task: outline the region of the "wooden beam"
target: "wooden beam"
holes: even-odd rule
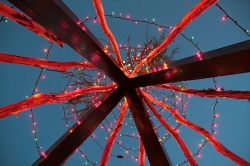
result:
[[[125,95],[128,102],[130,111],[131,111],[133,117],[137,128],[144,146],[150,165],[155,166],[168,166],[172,165],[172,164],[168,155],[166,151],[165,150],[164,146],[161,145],[156,134],[157,131],[154,130],[153,127],[151,120],[150,121],[149,116],[145,109],[141,99],[134,88],[133,88],[125,90]]]
[[[8,0],[13,4],[34,20],[45,28],[51,31],[55,35],[61,39],[81,55],[103,72],[110,78],[114,81],[121,86],[126,86],[130,80],[126,76],[116,64],[115,62],[111,60],[109,56],[104,52],[104,48],[98,41],[86,26],[82,23],[80,19],[75,16],[71,10],[61,1],[57,0]]]
[[[56,165],[62,165],[75,151],[90,135],[98,126],[104,119],[112,110],[122,98],[124,95],[123,91],[119,86],[112,94],[97,107],[95,107],[95,106],[84,115],[77,123],[72,126],[68,132],[67,132],[52,145],[38,160],[33,163],[33,166],[37,166],[37,165],[41,166]]]
[[[232,45],[214,50],[205,53],[199,56],[197,55],[170,63],[168,69],[163,70],[156,72],[144,75],[139,76],[132,79],[133,84],[137,87],[149,86],[154,85],[175,82],[193,80],[202,79],[221,76],[231,75],[243,73],[250,72],[250,40]]]

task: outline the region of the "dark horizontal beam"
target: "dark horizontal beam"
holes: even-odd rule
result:
[[[67,132],[60,138],[45,152],[44,156],[41,156],[38,160],[33,163],[33,166],[38,166],[36,165],[43,166],[54,165],[54,166],[63,164],[90,135],[98,126],[104,119],[112,110],[123,97],[124,95],[122,88],[118,87],[113,93],[97,107],[95,107],[95,106],[84,115],[77,123],[72,126],[68,132]]]
[[[168,69],[163,70],[156,72],[144,75],[139,76],[132,79],[133,84],[137,87],[149,86],[153,85],[183,81],[202,79],[221,76],[231,75],[243,73],[250,72],[250,40],[232,45],[204,53],[199,58],[197,55],[170,63]]]
[[[62,40],[94,65],[103,72],[110,78],[115,82],[121,86],[127,86],[129,80],[126,76],[115,63],[115,62],[111,60],[109,56],[107,56],[103,49],[103,47],[93,34],[90,31],[72,11],[60,0],[8,0],[13,4],[34,20],[45,28],[51,31],[55,35]]]
[[[129,108],[132,114],[137,128],[144,146],[150,165],[155,166],[168,166],[172,165],[171,162],[169,158],[167,153],[164,148],[160,143],[156,134],[156,132],[153,128],[153,126],[148,114],[144,107],[144,106],[141,99],[134,88],[130,88],[132,89],[128,89],[125,91],[125,95],[129,105]]]

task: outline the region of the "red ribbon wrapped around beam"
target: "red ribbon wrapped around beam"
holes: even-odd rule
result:
[[[186,14],[183,18],[172,30],[167,38],[157,47],[152,50],[146,58],[140,61],[134,69],[133,73],[134,73],[138,72],[143,65],[150,62],[153,58],[167,48],[170,43],[174,40],[181,31],[197,17],[207,9],[215,3],[218,1],[216,0],[201,0],[190,12]]]
[[[72,98],[81,96],[88,93],[99,92],[106,92],[111,90],[111,89],[116,87],[115,83],[111,85],[103,86],[95,86],[84,88],[79,89],[75,90],[62,94],[41,94],[43,93],[37,94],[27,99],[10,105],[0,108],[0,118],[3,118],[9,116],[13,114],[16,114],[29,109],[42,105],[47,104],[51,104],[61,102],[72,99]]]
[[[25,27],[31,31],[51,41],[56,43],[62,47],[63,47],[64,42],[56,36],[53,33],[46,29],[41,26],[31,19],[27,17],[23,14],[14,10],[6,5],[0,2],[0,14],[6,17],[7,17],[13,21]]]
[[[153,86],[159,88],[163,88],[174,91],[186,94],[189,94],[202,97],[214,98],[217,97],[225,98],[242,99],[250,99],[250,91],[236,91],[230,90],[226,91],[223,89],[213,90],[215,89],[202,90],[188,89],[190,88],[180,87],[168,84],[163,84],[165,85],[161,85]]]
[[[108,161],[113,145],[118,133],[119,133],[122,127],[122,125],[126,112],[126,108],[127,110],[128,104],[126,100],[125,101],[121,109],[121,111],[118,119],[116,123],[115,127],[107,141],[105,148],[103,152],[102,157],[100,162],[100,166],[107,166]]]
[[[182,150],[185,156],[190,164],[190,165],[194,166],[198,166],[198,164],[194,158],[183,140],[179,135],[175,129],[167,123],[167,122],[154,107],[145,96],[143,91],[141,90],[140,89],[140,94],[141,94],[144,100],[153,113],[162,124],[165,127],[178,143]]]
[[[142,91],[144,96],[151,101],[156,104],[160,106],[174,115],[175,119],[176,120],[180,123],[194,130],[204,136],[209,142],[217,151],[233,161],[239,165],[250,166],[250,163],[238,156],[225,147],[214,137],[206,130],[203,128],[187,120],[178,113],[179,112],[175,110],[169,106],[162,102],[155,99],[150,95],[147,93]]]
[[[15,55],[7,54],[0,53],[0,62],[8,63],[12,63],[26,65],[36,67],[46,68],[50,68],[64,72],[69,69],[74,68],[86,68],[91,69],[96,68],[95,66],[89,63],[85,62],[58,62],[35,58],[23,57]]]
[[[100,23],[100,25],[104,33],[105,33],[109,40],[116,56],[117,61],[120,67],[123,68],[124,68],[123,65],[119,49],[118,45],[114,36],[108,26],[106,20],[105,16],[104,11],[101,0],[92,0],[95,8],[96,9],[96,13],[99,21]]]

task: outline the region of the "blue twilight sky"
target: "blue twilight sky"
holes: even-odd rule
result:
[[[216,106],[216,111],[219,115],[215,122],[218,126],[216,129],[217,133],[215,136],[224,146],[249,162],[250,162],[250,132],[249,127],[250,123],[249,119],[250,115],[250,103],[246,100],[219,99],[220,103]],[[0,165],[5,166],[30,165],[38,158],[32,128],[31,118],[29,117],[30,111],[22,112],[19,118],[12,116],[0,120]],[[194,42],[199,44],[199,48],[204,52],[250,39],[248,36],[229,19],[222,21],[223,13],[214,5],[199,17],[192,22],[183,32],[186,36],[190,38],[194,35]],[[121,12],[124,17],[130,14],[130,18],[151,21],[154,17],[156,23],[167,26],[175,26],[180,20],[199,0],[159,1],[157,3],[149,0],[139,1],[128,0],[126,1],[103,1],[104,5],[105,13],[110,14],[114,12],[117,17]],[[36,68],[18,65],[0,63],[0,70],[1,82],[0,107],[23,100],[31,94],[40,70]],[[38,58],[45,58],[44,49],[49,47],[48,41],[27,30],[23,27],[9,20],[7,23],[3,22],[0,23],[0,52]],[[62,134],[66,132],[66,126],[63,120],[63,113],[61,105],[57,104],[36,107],[34,113],[36,124],[38,143],[42,151],[46,151]],[[126,44],[128,36],[131,36],[130,41],[132,46],[136,46],[144,43],[147,25],[142,23],[136,24],[132,22],[108,18],[108,22],[109,26],[116,38],[118,43]],[[196,97],[192,97],[188,99],[188,114],[187,119],[210,131],[210,127],[213,114],[212,108],[216,99],[207,99]],[[233,18],[245,29],[250,29],[250,0],[222,0],[218,2],[228,13]],[[209,143],[200,152],[201,158],[196,157],[199,164],[203,166],[232,166],[236,164],[216,151]],[[68,79],[63,78],[63,74],[54,72],[44,71],[46,78],[40,80],[37,87],[39,91],[45,93],[62,91],[67,83]],[[250,80],[250,73],[245,74],[216,78],[218,86],[222,87],[226,90],[249,90]],[[63,0],[69,7],[82,21],[87,16],[91,17],[96,15],[91,1],[77,1]],[[49,55],[49,60],[62,61],[66,61],[81,60],[81,56],[66,45],[62,48],[54,44]],[[175,56],[176,60],[191,56],[197,53],[197,49],[189,42],[179,35],[169,47],[170,49],[178,45],[181,51]],[[203,137],[195,132],[183,126],[180,129],[180,134],[188,146],[192,153],[196,152]],[[103,151],[92,139],[88,139],[80,148],[92,162],[98,162]],[[186,159],[180,149],[172,137],[164,145],[171,159],[173,165],[179,164]],[[213,88],[213,79],[204,79],[206,80],[192,81],[185,82],[189,87],[198,89]],[[86,164],[86,159],[82,157],[79,152],[75,152],[65,164],[69,166]],[[111,155],[109,165],[138,165],[134,159],[117,159]],[[93,20],[85,23],[97,38],[105,38],[98,23],[94,24]],[[94,133],[98,142],[103,148],[105,145],[105,132],[99,127]],[[137,147],[139,142],[127,137],[118,138],[128,147]],[[129,151],[129,154],[125,154],[125,150],[115,145],[112,153],[131,156],[137,156],[137,152]],[[148,25],[149,33],[150,37],[160,35],[157,26]],[[125,125],[120,133],[136,133],[135,129]],[[9,5],[7,1],[0,0]],[[174,121],[170,124],[176,125]]]

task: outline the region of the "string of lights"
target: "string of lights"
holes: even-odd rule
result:
[[[125,154],[128,154],[130,150],[131,151],[138,151],[138,148],[129,148],[121,144],[123,143],[120,141],[115,141],[117,142],[113,142],[120,147],[120,148],[125,150]],[[116,158],[123,159],[135,159],[137,162],[138,157],[137,156],[133,156],[123,155],[110,153],[110,155]],[[95,138],[95,135],[91,135],[92,140],[104,151],[104,147],[99,143],[98,142]],[[139,138],[134,136],[133,136],[133,138]],[[108,139],[107,137],[106,139]]]
[[[109,132],[111,132],[112,127],[110,122],[106,119],[103,121],[106,122],[109,128],[105,127],[105,125],[103,122],[101,125],[101,129],[105,129],[103,130],[105,131],[107,136],[106,137],[107,140],[109,137]],[[113,156],[117,158],[125,158],[123,159],[127,158],[136,159],[137,161],[137,158],[133,156],[131,156],[117,155],[111,154]],[[127,148],[120,143],[118,145],[124,148],[126,150],[124,151],[128,153],[129,150],[134,150],[134,148]],[[101,146],[95,139],[94,141],[100,148]],[[112,116],[115,117],[116,121],[117,119],[113,111],[112,112]],[[69,84],[72,85],[72,83],[69,83],[70,81],[68,82],[68,86]],[[129,124],[125,122],[127,126]],[[91,138],[94,139],[94,137]],[[96,82],[99,83],[101,82]],[[134,124],[133,126],[135,126]],[[131,121],[131,118],[130,119]]]
[[[179,131],[174,129],[174,128],[167,123],[167,122],[155,108],[149,101],[147,98],[144,98],[144,102],[145,101],[147,105],[157,118],[171,134],[178,143],[179,144],[181,148],[184,153],[184,154],[191,165],[198,165],[197,163],[191,154],[191,153],[188,148],[184,141],[182,139],[179,135],[178,133]],[[141,93],[140,91],[141,95],[143,95],[142,92]]]
[[[136,125],[133,125],[129,123],[128,123],[125,121],[124,121],[127,126],[129,124],[131,128],[134,126]],[[153,129],[157,129],[161,127],[161,125],[158,125],[158,126]],[[132,47],[130,47],[129,46],[124,49],[129,50],[127,49]],[[128,136],[127,132],[126,134],[123,135]],[[129,116],[127,117],[131,119],[131,117]],[[180,126],[179,123],[177,127]],[[150,115],[151,118],[153,115]],[[111,49],[110,51],[112,51]],[[158,91],[157,89],[156,91]],[[129,149],[128,147],[127,149]],[[121,45],[120,46],[121,48]],[[140,48],[140,47],[139,46],[139,48]],[[135,49],[136,49],[136,48],[135,47]],[[158,97],[158,94],[157,95]],[[174,99],[175,99],[175,98],[174,97]],[[171,116],[171,115],[170,114],[170,116]],[[132,135],[132,137],[133,137],[133,136]]]
[[[213,111],[212,122],[210,126],[211,130],[210,133],[211,135],[216,134],[217,134],[216,129],[215,131],[215,127],[217,127],[217,124],[215,122],[215,118],[218,118],[219,117],[216,111],[216,107],[219,102],[218,99],[218,97],[215,97],[215,102],[212,108]],[[201,156],[200,152],[204,146],[208,143],[208,140],[206,139],[201,139],[201,143],[198,144],[198,148],[199,147],[197,151],[192,155],[195,156],[199,156],[197,157],[201,158]],[[217,84],[217,80],[216,82],[215,78],[213,78],[213,82],[215,90],[216,89],[218,89]],[[180,166],[188,162],[188,160],[184,160],[183,162],[177,165],[178,166]]]
[[[228,17],[232,22],[233,20],[233,23],[237,26],[246,34],[250,37],[250,35],[249,30],[248,30],[244,28],[234,19],[217,3],[214,4],[218,7],[218,9],[222,11],[225,15],[222,19],[222,20],[226,20]]]
[[[161,31],[163,27],[164,28],[167,28],[172,29],[172,27],[168,26],[160,25],[155,23],[155,19],[152,20],[152,22],[149,22],[145,20],[147,19],[143,20],[138,20],[132,19],[128,16],[125,18],[121,17],[121,13],[119,16],[120,17],[114,16],[114,13],[110,14],[112,15],[105,15],[106,17],[110,17],[124,20],[131,21],[135,22],[137,24],[139,22],[145,23],[158,26],[160,28],[157,30]],[[199,54],[202,54],[202,52],[200,48],[199,48],[197,43],[196,45],[193,41],[194,37],[193,35],[190,39],[185,36],[184,34],[180,33],[182,37],[183,37],[190,42],[199,50]],[[162,139],[164,142],[165,143],[167,139],[169,139],[171,135],[169,134],[165,134],[167,135],[162,138]],[[94,24],[96,21],[96,17],[92,17],[90,18],[86,17],[86,20],[82,22],[85,22],[89,20],[94,19]],[[121,47],[121,46],[120,44],[120,48],[124,49],[128,49],[128,47]],[[198,152],[200,151],[203,146],[204,148],[204,145],[199,147]],[[175,129],[178,129],[180,126],[181,125],[177,125]],[[132,49],[134,49],[133,47]],[[144,49],[143,47],[142,49]]]
[[[89,159],[86,155],[82,150],[78,149],[77,151],[81,153],[82,157],[84,157],[86,160],[85,164],[89,164],[89,163],[95,166],[97,163],[96,161],[95,163],[90,160]]]
[[[65,92],[67,89],[68,88],[76,90],[78,88],[77,84],[73,85],[71,82],[75,74],[74,74],[77,70],[82,72],[83,68],[75,68],[71,73],[68,81],[66,85],[63,90]],[[69,131],[70,127],[69,124],[69,120],[71,119],[67,118],[67,107],[63,101],[61,104],[63,112],[63,117],[65,117],[61,120],[64,120],[66,125],[67,130]],[[80,153],[83,159],[84,158],[86,160],[85,162],[86,166],[88,164],[90,164],[94,166],[98,163],[96,162],[91,161],[87,155],[83,152],[84,151],[80,149],[80,147],[75,151]],[[76,112],[77,112],[76,110],[75,112],[75,107],[73,108],[71,108],[71,112],[72,110],[74,114],[76,113],[76,116],[74,116],[75,121],[77,122],[79,120]],[[81,59],[81,61],[82,63],[84,59]]]
[[[110,128],[105,127],[104,123],[101,124],[101,129],[105,129],[103,130],[105,131],[107,136],[106,137],[107,140],[109,136],[109,132],[111,131],[112,127],[110,122],[109,122],[106,118],[104,122],[106,122]],[[113,154],[111,155],[117,158],[134,158],[132,157],[121,155],[115,155]],[[70,80],[71,81],[68,81],[66,88],[67,86],[71,86],[69,87],[72,88],[73,83],[71,83],[69,82],[74,80],[72,80],[72,75],[70,78]],[[112,112],[112,116],[115,117],[116,121],[117,119],[113,111]],[[101,146],[97,141],[94,141],[100,148]],[[100,84],[101,82],[102,81],[97,81],[96,84]],[[96,78],[98,78],[102,77],[101,76],[100,72],[98,75],[100,76]],[[74,84],[75,86],[74,90],[78,85],[79,84]],[[81,70],[80,74],[83,74],[83,72],[81,69],[80,72]],[[131,148],[130,148],[125,151],[131,150]],[[66,118],[66,120],[69,118],[64,117],[65,120]],[[92,138],[93,139],[94,139],[93,135]],[[74,117],[77,118],[77,116]],[[106,82],[105,84],[107,84]],[[65,110],[64,112],[66,112]],[[65,116],[65,113],[64,114]],[[67,124],[67,121],[66,122]],[[67,125],[68,127],[68,124]]]
[[[202,54],[202,52],[198,46],[198,44],[194,44],[193,39],[195,38],[193,37],[190,39],[188,39],[185,35],[181,34],[184,38],[191,42],[192,42],[192,43],[200,52],[198,53]],[[196,155],[200,156],[199,153],[200,150],[202,150],[200,149],[204,147],[207,142],[206,140],[204,144],[199,146],[199,148],[195,154],[193,155],[196,156]],[[214,124],[214,118],[213,118],[212,122],[211,127],[212,129],[212,126],[215,126],[213,125],[212,124]],[[214,107],[213,106],[214,111],[217,103],[217,99],[216,98],[216,103]],[[166,138],[168,139],[171,135],[169,134],[168,134],[165,136],[170,136]],[[186,162],[187,162],[187,160],[183,162],[181,165],[185,163]],[[142,22],[147,22],[145,20],[143,21],[139,21]],[[213,132],[214,132],[213,128],[212,131]],[[217,116],[214,116],[212,117],[216,117]],[[178,127],[181,125],[176,126]],[[155,24],[153,23],[152,23],[150,24]],[[148,21],[147,23],[149,23]],[[215,115],[215,113],[213,114]],[[165,137],[164,138],[165,140]]]
[[[171,28],[169,27],[164,26],[160,25],[154,23],[155,19],[153,19],[153,22],[149,22],[145,20],[137,20],[131,19],[128,15],[126,18],[122,18],[121,15],[121,13],[119,17],[114,16],[114,13],[111,14],[113,15],[106,15],[107,17],[111,17],[121,19],[130,21],[134,21],[137,25],[138,22],[141,22],[146,23],[159,26],[159,30],[161,30],[162,27],[167,28]],[[217,118],[216,114],[215,109],[216,111],[216,106],[218,103],[217,97],[214,105],[213,108],[214,112],[212,113],[214,114],[211,125],[211,134],[213,134],[217,132],[213,129],[218,125],[214,124],[214,120],[216,116]],[[192,43],[199,51],[197,54],[201,55],[202,53],[201,49],[198,46],[198,42],[196,45],[193,41],[194,37],[193,37],[190,39],[189,39],[184,35],[181,33],[180,33],[184,38]],[[204,146],[206,145],[207,141],[202,140],[203,144],[199,144],[199,147],[197,151],[194,155],[195,157],[196,155],[200,157],[201,155],[199,153]],[[249,32],[243,28],[237,24],[238,23],[234,21],[236,25],[237,25],[245,32]],[[83,22],[85,22],[91,19],[96,19],[96,17],[89,18],[87,17],[85,21]],[[178,165],[181,165],[187,162],[187,160],[182,163]],[[213,85],[215,85],[215,90],[217,90],[216,84]],[[128,49],[128,47],[125,47],[125,49]],[[214,82],[215,83],[217,81],[213,80]],[[248,33],[246,34],[250,35]],[[216,5],[218,6],[217,3]],[[222,10],[224,11],[223,8]],[[230,16],[229,18],[231,18]],[[95,20],[94,22],[96,22]],[[227,15],[228,17],[228,14]]]
[[[76,70],[82,70],[78,68],[75,68],[72,72],[72,74],[71,74],[69,79],[66,85],[63,90],[65,92],[67,88],[72,88],[72,85],[70,85],[71,80],[72,80],[74,76],[73,72],[74,74]],[[66,124],[67,130],[69,130],[69,126],[68,119],[66,116],[66,109],[63,102],[61,104],[63,111],[63,117],[64,115],[63,121],[64,119]],[[81,63],[83,60],[82,58]],[[76,88],[75,86],[74,91]]]
[[[112,123],[111,123],[105,118],[104,122],[106,122],[108,126],[109,127],[105,127],[105,125],[102,121],[101,125],[101,129],[105,129],[104,130],[107,136],[106,137],[107,140],[109,137],[109,132],[111,132],[112,128]],[[71,83],[71,81],[75,81],[73,79],[73,74],[72,76],[71,74],[70,79],[67,84],[65,88],[66,89],[68,87],[75,89],[79,87],[78,84]],[[113,156],[117,158],[134,158],[132,157],[122,155],[118,155],[110,154]],[[66,119],[66,123],[67,127],[69,126],[68,123],[68,118],[66,116],[66,111],[64,107],[64,115],[65,115],[64,119]],[[94,135],[91,136],[91,137],[97,145],[103,149],[101,145],[94,139]],[[90,160],[91,159],[86,159],[87,161],[86,160],[85,164],[89,163],[93,163],[91,164],[95,163]],[[76,70],[76,69],[73,71],[77,72],[75,71],[79,71],[81,72],[77,74],[84,74],[83,71],[84,70]],[[117,119],[113,111],[112,110],[112,115],[117,121]],[[100,72],[99,75],[96,79],[95,77],[95,80],[99,79],[101,76]],[[78,115],[77,115],[72,119],[75,119],[77,122]],[[101,82],[102,81],[97,81],[96,83],[98,86]],[[132,150],[132,148],[131,148],[129,148],[125,151]],[[75,110],[75,107],[74,105],[73,107],[74,108],[73,110]],[[76,87],[72,87],[73,84]],[[74,112],[75,113],[77,111],[74,111]],[[78,78],[77,82],[79,80]],[[86,156],[86,154],[83,155]],[[107,84],[106,82],[105,85]],[[72,107],[70,108],[72,109]]]
[[[39,145],[38,140],[37,134],[36,125],[35,117],[33,109],[31,107],[30,112],[29,118],[30,116],[32,123],[32,131],[34,138],[36,146],[37,151],[39,155],[39,156],[43,156],[43,152],[40,151],[41,148],[43,148]],[[43,73],[44,69],[42,67],[39,73],[36,81],[34,87],[30,96],[33,96],[37,91],[38,93],[38,89],[37,87],[38,83],[41,79],[45,78],[45,75]],[[46,55],[45,59],[48,59],[49,54],[51,49],[53,45],[53,42],[49,42],[50,44],[49,48],[45,50]],[[26,97],[28,97],[27,95]]]
[[[167,26],[155,23],[155,19],[151,19],[153,20],[151,22],[146,19],[143,20],[135,19],[130,18],[130,16],[124,17],[123,18],[121,13],[119,16],[115,16],[113,11],[112,14],[105,14],[106,17],[108,17],[122,20],[135,22],[135,24],[142,23],[148,24],[151,25],[156,26],[158,27],[158,31],[162,31],[164,29],[168,29],[172,30],[174,28],[171,26]],[[191,42],[192,45],[199,50],[199,53],[202,53],[201,49],[198,47],[198,43],[194,43],[193,38],[194,40],[194,36],[193,36],[190,38],[189,38],[185,35],[182,33],[180,33],[181,36],[188,41]],[[91,20],[94,20],[94,23],[96,23],[96,20],[97,16],[92,17],[88,17],[88,15],[83,22],[84,23]],[[129,49],[126,46],[122,47],[122,45],[119,45],[119,48],[125,50]],[[137,47],[138,48],[143,50],[146,48],[140,48],[140,46]],[[132,47],[131,50],[134,50],[136,47]],[[148,49],[151,51],[154,49],[150,48]]]
[[[129,124],[131,127],[134,126],[136,125],[132,125],[129,123],[125,122],[126,126],[127,125]],[[131,150],[131,148],[126,148],[125,147],[126,151]],[[158,125],[158,127],[154,129],[159,129],[157,128],[162,127]],[[105,128],[105,129],[108,134],[108,129]],[[180,126],[179,124],[178,127]],[[158,94],[158,93],[157,92],[157,94]],[[170,116],[171,116],[171,115],[170,114]],[[126,135],[127,135],[127,134],[126,133]],[[123,145],[123,147],[124,147],[124,146]]]
[[[116,144],[121,146],[125,151],[125,153],[129,153],[130,150],[134,150],[138,151],[138,148],[129,148],[125,146],[121,145],[121,142],[116,142]],[[137,137],[136,134],[131,134],[131,135],[127,133],[125,134],[119,134],[119,136],[123,136],[130,137],[138,139],[138,135]],[[124,121],[123,124],[124,122],[125,126],[128,125],[130,125],[130,127],[135,127],[135,125],[133,124],[127,123],[129,122]],[[107,128],[106,130],[103,126],[103,123],[101,128],[103,129],[104,128],[106,132],[108,136],[109,131],[110,132]],[[131,116],[127,116],[128,121],[129,120],[132,120]],[[133,158],[131,157],[123,156],[123,158]],[[161,126],[157,125],[159,126],[155,127],[155,129],[157,129]],[[179,124],[176,126],[178,127],[181,125]],[[136,156],[134,156],[132,157],[135,159],[138,159],[134,157]],[[153,118],[153,116],[151,115],[149,116]],[[160,94],[159,96],[161,96]]]
[[[106,139],[110,138],[109,137],[109,134],[112,130],[112,126],[110,122],[106,119],[103,121],[106,122],[108,126],[109,127],[105,127],[106,125],[102,122],[100,127],[101,127],[102,130],[103,128],[106,134]],[[69,80],[65,88],[65,89],[70,86],[70,89],[75,89],[79,87],[79,84],[75,83],[71,83],[74,82],[73,77],[73,75],[70,76],[70,82]],[[111,154],[111,156],[115,157],[121,159],[119,158],[128,159],[136,159],[137,161],[137,157],[124,155],[119,155]],[[96,81],[96,85],[100,85],[102,82],[100,78],[106,79],[108,78],[101,75],[103,74],[99,73],[97,74],[98,76],[93,80],[98,80],[100,81]],[[118,145],[122,147],[124,147],[126,153],[127,151],[127,154],[130,150],[134,150],[134,148],[127,148],[120,143]],[[91,137],[94,142],[103,150],[102,146],[95,140],[93,134]],[[80,74],[84,74],[84,70],[76,70],[77,69],[73,70],[76,72],[77,71],[79,75]],[[117,120],[117,119],[113,111],[112,112],[112,116],[116,118],[114,119]],[[93,162],[88,162],[91,160],[89,159],[84,163],[95,163]],[[77,120],[78,116],[76,116],[78,115],[74,116],[74,119]],[[65,114],[66,116],[66,111],[64,107],[64,116]],[[65,116],[64,119],[68,120],[69,119]],[[66,120],[66,124],[68,128],[68,123]],[[78,77],[76,82],[80,79]],[[105,85],[108,84],[106,81]],[[75,106],[73,106],[74,108],[75,111]],[[72,105],[70,108],[72,109]],[[74,85],[74,87],[71,86]],[[119,110],[118,107],[117,110]],[[126,123],[127,125],[129,124],[127,123]]]
[[[134,150],[138,151],[138,148],[130,148],[125,146],[120,143],[122,142],[114,142],[118,145],[123,149],[125,150],[125,154],[129,153],[129,151],[132,151],[130,150],[134,151]],[[131,134],[131,135],[127,133],[125,134],[119,134],[119,136],[124,136],[138,139],[138,136],[135,134]],[[138,159],[134,156],[131,157],[122,155],[113,155],[117,157],[118,156],[122,156],[122,158],[129,158],[137,160]],[[107,134],[108,136],[108,133],[111,131],[106,128],[102,126],[104,126],[104,125],[103,123],[101,127],[103,129],[104,129]],[[126,124],[124,125],[128,125],[128,123],[126,121],[122,122]],[[130,120],[131,120],[131,117],[130,116],[126,117]],[[97,146],[102,146],[96,141],[95,142],[99,145]],[[156,126],[155,129],[158,129],[159,126],[159,124],[157,128]],[[181,126],[180,125],[179,123],[177,127]],[[132,125],[131,128],[132,126],[134,127],[136,126]],[[109,122],[106,123],[110,124]],[[108,139],[108,137],[105,138]],[[93,137],[92,138],[93,140]]]

